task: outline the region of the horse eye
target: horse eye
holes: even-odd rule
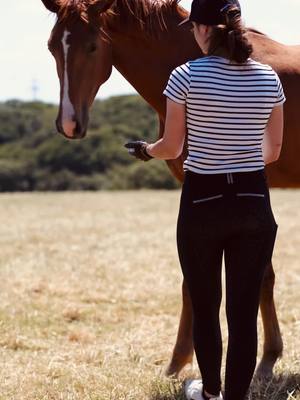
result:
[[[93,43],[89,45],[88,50],[89,53],[94,53],[97,49],[97,45],[94,43]]]

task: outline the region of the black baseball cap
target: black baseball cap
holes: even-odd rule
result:
[[[179,25],[182,25],[189,22],[194,22],[199,24],[208,25],[215,25],[224,24],[225,20],[226,11],[233,6],[237,7],[237,10],[241,16],[241,8],[240,4],[238,0],[192,0],[191,11],[189,17],[182,21]]]

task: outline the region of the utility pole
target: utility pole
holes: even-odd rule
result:
[[[35,78],[34,80],[33,78],[31,87],[32,93],[32,97],[33,101],[36,101],[37,100],[37,96],[39,89],[38,81]]]

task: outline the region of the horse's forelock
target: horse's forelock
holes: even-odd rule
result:
[[[89,0],[59,0],[60,9],[59,14],[59,19],[64,19],[70,16],[74,16],[75,15],[85,20],[87,19],[87,10],[88,6],[93,2]]]

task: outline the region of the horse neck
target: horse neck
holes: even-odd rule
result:
[[[161,30],[157,34],[151,35],[142,28],[139,23],[121,25],[110,34],[112,41],[113,64],[116,68],[124,77],[137,91],[163,118],[165,113],[165,100],[162,93],[172,69],[190,59],[198,57],[201,55],[200,51],[189,29],[184,27],[178,28],[178,23],[182,20],[183,12],[179,7],[174,13],[174,9],[164,16],[166,27],[157,28]]]

